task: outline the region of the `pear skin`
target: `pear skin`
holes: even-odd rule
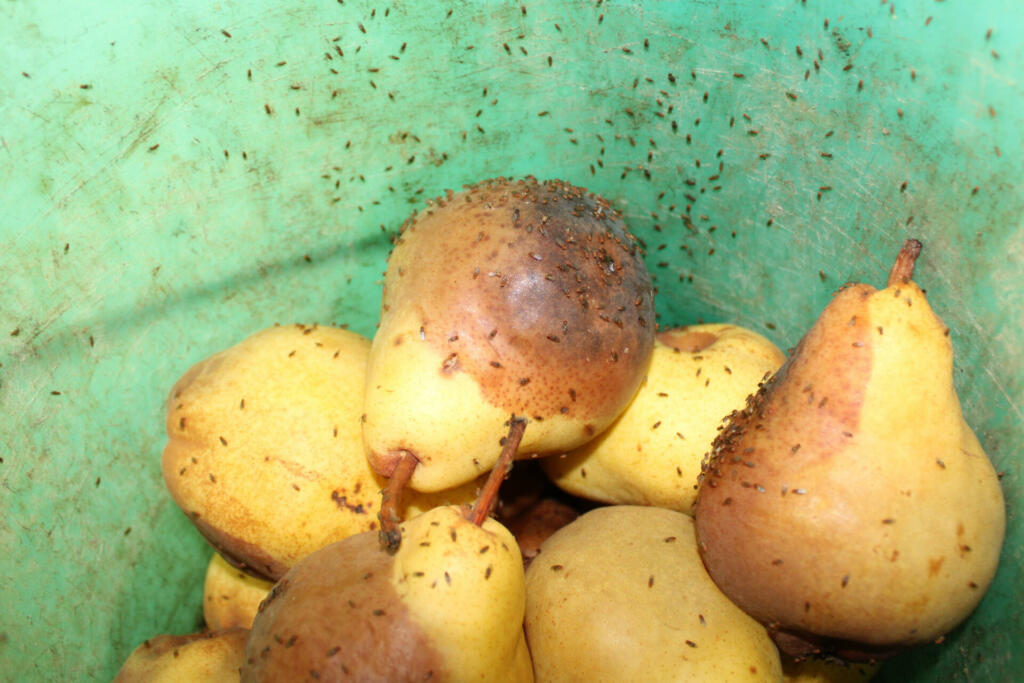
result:
[[[832,657],[823,657],[813,656],[796,659],[783,655],[782,660],[784,683],[866,683],[874,678],[881,668],[881,662],[849,662]]]
[[[239,671],[244,659],[249,630],[242,628],[225,629],[181,636],[173,635],[162,635],[147,640],[130,654],[113,680],[117,683],[179,683],[185,681],[201,681],[205,683],[233,683],[239,681]]]
[[[508,520],[505,525],[514,536],[522,554],[525,568],[537,556],[543,543],[558,530],[576,519],[579,513],[573,506],[555,498],[545,497]]]
[[[324,326],[287,325],[267,328],[192,366],[171,389],[165,422],[168,439],[162,457],[163,478],[172,497],[205,537],[230,563],[256,576],[276,580],[307,553],[346,536],[377,528],[378,493],[386,481],[368,465],[362,443],[363,392],[370,339],[345,329]],[[408,496],[404,502],[409,515],[446,503],[469,503],[475,498],[475,487],[471,484],[453,491]]]
[[[764,336],[731,324],[703,324],[658,332],[647,375],[631,404],[608,429],[591,441],[567,455],[545,458],[540,461],[546,473],[560,488],[575,495],[611,504],[651,505],[691,513],[704,455],[709,451],[723,420],[733,411],[743,407],[747,396],[755,392],[759,383],[778,369],[786,359],[780,350]]]
[[[231,565],[218,553],[214,552],[208,566],[204,581],[203,600],[204,620],[209,630],[220,630],[237,627],[249,629],[260,603],[267,595],[273,586],[273,582],[253,576]]]
[[[495,520],[486,520],[481,528],[467,520],[464,508],[444,505],[402,523],[403,545],[393,554],[381,549],[376,534],[364,533],[336,542],[304,558],[276,585],[254,621],[241,681],[274,681],[312,678],[335,680],[446,681],[488,680],[516,682],[533,680],[532,666],[522,626],[525,603],[525,582],[520,552],[511,534]]]
[[[547,539],[527,570],[526,632],[537,680],[553,683],[603,681],[699,682],[714,681],[782,681],[781,659],[765,628],[732,604],[708,577],[697,550],[693,519],[682,513],[654,506],[601,506],[582,515]]]
[[[882,657],[911,645],[936,640],[966,618],[982,598],[995,573],[1005,530],[1004,500],[996,472],[962,414],[953,383],[953,351],[948,329],[931,309],[921,289],[910,280],[920,243],[907,241],[883,291],[858,283],[839,290],[784,366],[731,420],[717,441],[705,468],[696,506],[696,521],[702,556],[712,578],[735,603],[775,631],[779,646],[796,655],[822,650],[847,656]]]
[[[452,680],[533,681],[532,666],[522,626],[525,607],[525,579],[519,547],[510,531],[495,520],[489,518],[480,527],[467,520],[464,510],[454,506],[444,506],[427,512],[403,524],[403,536],[407,541],[396,555],[391,580],[401,600],[409,609],[412,619],[430,634],[431,641],[448,665]]]
[[[370,352],[363,433],[368,456],[377,472],[390,477],[401,459],[410,453],[417,462],[408,485],[418,491],[439,491],[471,481],[494,467],[513,415],[529,422],[517,451],[519,457],[565,451],[592,439],[624,409],[640,385],[654,341],[653,289],[639,248],[616,212],[601,198],[560,181],[508,180],[501,178],[481,183],[439,200],[406,222],[389,259],[382,300],[381,321]]]

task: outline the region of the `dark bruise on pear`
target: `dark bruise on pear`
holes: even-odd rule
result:
[[[876,396],[867,413],[868,384],[879,363],[875,340],[909,332],[876,325],[865,302],[880,291],[865,283],[845,286],[775,375],[765,379],[743,408],[728,416],[704,461],[694,510],[701,554],[708,571],[728,596],[767,627],[779,648],[792,656],[828,654],[864,661],[884,659],[932,637],[923,626],[919,634],[917,625],[940,621],[926,593],[910,594],[897,625],[874,623],[869,604],[840,613],[841,596],[871,589],[872,581],[886,581],[922,571],[922,588],[939,577],[950,546],[960,559],[991,554],[992,548],[975,544],[974,537],[1000,520],[1001,501],[979,509],[965,538],[964,523],[941,519],[921,521],[916,529],[925,549],[888,546],[886,532],[875,533],[864,520],[875,514],[881,527],[917,522],[887,512],[913,496],[914,505],[941,499],[954,485],[934,474],[955,467],[928,449],[918,460],[904,455],[898,439],[928,426],[900,421],[892,453],[885,452],[887,441],[866,452],[859,439],[868,421],[881,414]],[[908,239],[898,253],[886,283],[898,299],[904,289],[921,292],[911,281],[922,244]],[[979,460],[953,440],[950,457],[966,456],[972,463],[989,465],[982,452]],[[983,576],[968,574],[963,581],[964,596],[976,595]],[[986,468],[979,466],[961,486],[985,486]],[[933,323],[920,334],[942,335],[941,321],[925,308]],[[858,539],[881,539],[876,545],[854,546],[845,534]],[[873,471],[865,453],[879,457],[880,467]],[[940,604],[952,603],[953,597],[946,588]],[[905,355],[887,356],[886,361],[908,361]],[[896,467],[915,467],[905,478]],[[994,489],[980,488],[977,502]],[[958,471],[967,472],[967,460],[957,463]],[[969,571],[986,572],[984,562]],[[960,598],[967,610],[974,598]],[[773,571],[779,571],[777,583],[770,582]],[[960,411],[954,395],[951,406]]]
[[[211,524],[201,517],[200,513],[194,511],[188,515],[196,528],[212,547],[232,566],[256,578],[275,581],[285,574],[289,567],[258,546]]]
[[[788,360],[776,373],[759,383],[758,390],[747,398],[744,408],[733,412],[728,416],[703,463],[698,480],[701,487],[716,488],[724,477],[752,479],[748,474],[755,463],[750,460],[752,455],[742,448],[744,435],[750,430],[760,430],[767,415],[766,411],[778,389],[786,385],[788,374],[795,360],[801,359],[805,339],[801,339]],[[876,661],[891,657],[906,648],[900,647],[874,647],[863,643],[827,637],[774,623],[767,623],[768,630],[779,649],[794,657],[833,655],[852,661]],[[849,429],[854,429],[857,411],[862,398],[860,386],[845,385],[842,392],[828,391],[834,416]],[[897,255],[888,277],[887,286],[907,283],[912,278],[916,261],[923,245],[915,238],[906,241]],[[815,392],[818,388],[808,385],[800,392],[816,404],[821,400]],[[859,295],[864,299],[876,290],[868,285],[854,285],[861,289]],[[803,491],[797,488],[782,494],[801,495]],[[801,443],[791,447],[794,457],[800,451]],[[694,504],[697,509],[701,501],[699,496]],[[751,489],[758,486],[754,483],[750,483]],[[732,502],[729,497],[722,504]],[[868,371],[864,366],[862,374]],[[702,545],[702,553],[707,549]]]
[[[441,352],[440,373],[469,373],[477,380],[487,400],[513,414],[535,419],[563,413],[587,417],[604,411],[610,396],[632,396],[654,341],[653,288],[638,244],[605,199],[558,180],[539,182],[531,177],[516,181],[499,178],[472,185],[463,192],[436,199],[430,208],[407,219],[390,258],[393,262],[414,234],[428,230],[445,232],[415,242],[416,263],[433,263],[437,268],[388,268],[382,304],[383,315],[404,291],[414,291],[428,321],[420,335]]]
[[[745,407],[729,415],[722,429],[712,444],[710,453],[706,456],[699,479],[700,484],[713,488],[717,487],[716,480],[724,477],[724,469],[742,464],[744,454],[739,452],[738,445],[742,436],[749,428],[758,428],[757,421],[766,417],[764,410],[769,399],[779,385],[783,384],[794,359],[800,358],[804,340],[801,341],[790,355],[790,359],[772,376],[759,383],[758,390],[747,398]],[[892,285],[906,283],[912,278],[916,261],[922,249],[922,243],[915,239],[908,239],[900,250],[890,271],[887,284]],[[846,396],[846,402],[853,404],[859,403],[859,395]],[[865,296],[875,289],[863,286]],[[856,411],[852,408],[842,413],[851,413]],[[808,391],[813,392],[813,387]]]
[[[653,347],[654,323],[653,288],[639,245],[607,201],[585,190],[558,180],[540,181],[530,176],[520,180],[490,179],[433,201],[428,209],[407,219],[390,256],[382,303],[384,317],[397,300],[414,295],[425,319],[419,337],[436,348],[440,361],[437,371],[444,378],[463,372],[472,376],[488,402],[510,413],[503,451],[471,516],[478,525],[494,508],[498,487],[510,469],[526,423],[563,415],[582,421],[589,436],[597,432],[589,421],[609,411],[609,406],[625,406],[638,388]],[[418,462],[413,451],[397,451],[383,473],[396,478],[386,487],[380,513],[382,544],[394,551],[400,542],[397,509],[403,489]]]
[[[394,557],[380,550],[372,533],[362,533],[332,544],[308,556],[276,584],[261,604],[247,644],[246,659],[241,672],[241,681],[326,680],[444,680],[444,664],[421,628],[415,624],[390,581]]]
[[[758,390],[747,398],[745,407],[729,415],[722,429],[712,444],[710,453],[706,456],[699,479],[701,484],[713,488],[717,486],[716,480],[724,476],[723,469],[743,463],[743,454],[738,452],[738,443],[745,432],[751,428],[756,428],[756,421],[765,417],[764,408],[776,387],[784,382],[794,358],[800,358],[803,345],[802,339],[790,355],[790,359],[772,376],[759,383]],[[890,286],[907,282],[912,278],[916,261],[922,249],[922,243],[915,239],[908,239],[900,250],[890,271],[887,284]],[[865,288],[865,295],[875,290]]]

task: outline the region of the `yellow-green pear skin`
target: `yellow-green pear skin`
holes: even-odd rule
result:
[[[552,683],[606,681],[685,682],[730,681],[782,681],[780,657],[765,628],[729,601],[707,575],[697,551],[693,519],[684,513],[655,507],[618,505],[595,508],[552,534],[528,568],[525,628],[537,680]]]
[[[386,481],[368,465],[362,443],[363,391],[370,340],[350,330],[327,326],[288,325],[268,327],[194,365],[172,388],[167,404],[166,427],[168,438],[162,457],[163,478],[172,497],[212,545],[231,563],[256,575],[275,580],[306,554],[348,535],[376,529],[380,490]],[[470,503],[476,495],[472,483],[454,491],[409,495],[404,500],[409,515],[440,505]]]
[[[832,657],[809,656],[797,659],[784,655],[782,657],[784,683],[866,683],[874,678],[882,666],[881,662],[851,662]]]
[[[702,556],[712,578],[735,603],[778,633],[777,643],[794,654],[818,650],[880,656],[942,636],[968,616],[983,596],[996,571],[1005,529],[1004,500],[996,472],[964,418],[953,383],[953,352],[949,330],[932,310],[922,290],[909,279],[920,243],[907,242],[884,290],[858,283],[839,290],[781,370],[731,420],[717,441],[704,471],[696,506],[696,521]]]
[[[249,629],[260,603],[267,595],[273,586],[273,582],[253,576],[231,565],[218,553],[214,552],[208,565],[204,580],[203,595],[203,608],[204,620],[209,630],[220,630],[237,627]]]
[[[448,664],[451,680],[533,681],[532,666],[522,626],[525,607],[525,579],[521,552],[511,532],[498,522],[489,518],[479,527],[467,520],[464,508],[444,505],[402,524],[403,546],[396,554],[391,579],[400,599],[408,608],[412,619],[428,634],[433,645]]]
[[[403,543],[393,555],[382,548],[375,533],[357,534],[308,555],[277,583],[255,618],[242,671],[241,681],[328,680],[446,681],[458,682],[478,680],[520,682],[533,681],[532,665],[522,626],[525,607],[525,580],[520,551],[509,531],[490,518],[480,528],[465,518],[465,507],[441,506],[402,523]]]
[[[721,323],[708,323],[658,332],[646,378],[629,406],[611,426],[593,440],[565,456],[544,458],[540,462],[546,473],[560,488],[575,495],[611,504],[653,505],[690,513],[695,499],[702,461],[727,416],[744,405],[747,396],[757,391],[758,384],[776,371],[786,357],[769,339],[740,326]]]
[[[161,635],[147,640],[130,654],[113,680],[117,683],[237,683],[244,656],[249,630],[242,628],[232,628],[180,636],[176,635]]]
[[[616,212],[602,198],[561,181],[513,180],[500,178],[477,184],[437,202],[407,221],[388,260],[379,325],[370,350],[363,436],[374,469],[388,477],[407,452],[419,461],[408,485],[419,491],[437,491],[470,481],[494,467],[512,415],[529,421],[517,452],[520,457],[566,451],[587,441],[609,425],[633,398],[648,363],[654,336],[653,290],[641,251]]]

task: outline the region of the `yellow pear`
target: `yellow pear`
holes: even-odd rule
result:
[[[832,657],[809,656],[797,659],[783,655],[782,659],[784,683],[865,683],[873,679],[881,667],[881,662],[851,662]]]
[[[609,428],[587,444],[564,456],[545,458],[539,462],[556,485],[575,495],[606,503],[660,506],[689,513],[695,498],[703,456],[709,451],[724,418],[743,405],[747,396],[757,391],[758,384],[780,367],[786,358],[770,340],[745,328],[728,324],[703,324],[658,332],[646,378],[629,406]]]
[[[231,565],[219,553],[214,552],[208,566],[204,581],[203,598],[203,614],[208,630],[219,630],[236,627],[249,628],[260,604],[273,586],[273,582],[253,576]]]
[[[996,472],[963,416],[953,382],[953,351],[949,330],[931,309],[922,290],[910,280],[921,244],[910,239],[899,253],[884,290],[857,283],[839,290],[781,370],[730,421],[716,442],[704,472],[695,509],[701,552],[708,571],[727,596],[773,631],[779,646],[795,655],[819,651],[880,657],[908,646],[936,640],[966,618],[982,598],[995,573],[1005,530],[1004,500]]]
[[[477,184],[438,201],[406,222],[388,261],[379,326],[370,352],[363,434],[370,460],[377,471],[389,477],[402,477],[415,491],[438,491],[468,482],[496,467],[504,437],[511,437],[516,420],[526,425],[511,456],[524,457],[563,452],[586,442],[610,424],[635,394],[647,365],[654,339],[653,291],[640,249],[616,212],[602,198],[561,181],[511,180],[501,178]]]
[[[531,662],[522,627],[525,599],[525,583],[521,555],[512,534],[492,518],[477,526],[467,519],[463,508],[444,505],[402,523],[403,544],[392,554],[381,547],[375,534],[359,534],[330,545],[304,558],[276,585],[254,621],[241,681],[327,680],[452,681],[488,680],[516,682],[533,680]]]
[[[364,336],[336,327],[292,325],[269,327],[193,366],[172,388],[167,407],[166,428],[169,439],[162,456],[163,477],[173,499],[217,550],[235,566],[274,580],[307,553],[351,534],[376,529],[379,495],[384,479],[370,468],[363,451],[360,420],[363,410],[363,392],[370,341]],[[476,488],[471,484],[454,491],[414,496],[405,501],[412,514],[441,504],[471,502]]]
[[[745,614],[722,594],[704,570],[697,549],[692,518],[680,512],[655,507],[618,505],[595,508],[555,532],[543,545],[527,570],[525,629],[537,680],[552,683],[606,681],[687,682],[728,681],[782,681],[780,656],[763,626]]]
[[[114,683],[176,683],[191,682],[214,683],[238,683],[240,666],[244,663],[245,649],[249,631],[243,627],[178,636],[174,635],[161,635],[145,641],[130,654],[114,679]]]

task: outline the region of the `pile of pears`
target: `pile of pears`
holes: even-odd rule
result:
[[[962,415],[953,385],[951,336],[911,278],[922,244],[908,239],[899,250],[884,290],[854,283],[841,289],[787,358],[769,339],[727,322],[658,330],[653,290],[640,245],[607,200],[565,182],[528,178],[488,180],[438,198],[406,221],[388,258],[378,330],[371,340],[341,327],[295,325],[267,328],[191,367],[169,392],[162,468],[169,494],[214,549],[204,584],[204,631],[149,639],[129,655],[116,680],[349,681],[861,681],[870,679],[888,656],[941,637],[971,614],[994,577],[1005,531],[1004,504],[997,474]]]

